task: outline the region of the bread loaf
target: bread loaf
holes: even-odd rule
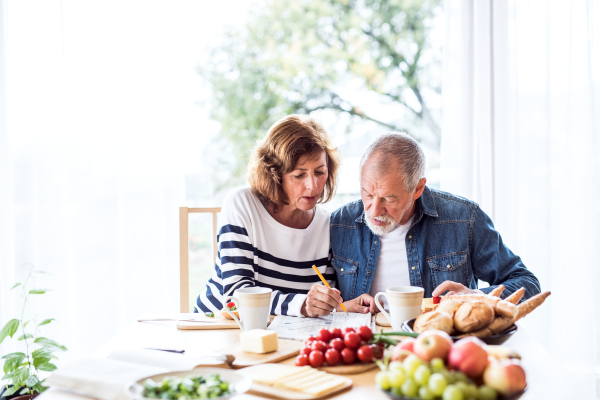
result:
[[[447,301],[441,302],[438,306],[436,310],[439,311],[447,312],[452,317],[453,317],[455,312],[462,303],[454,300],[449,300]]]
[[[495,314],[494,309],[489,303],[481,301],[473,301],[469,302],[465,302],[460,305],[454,314],[453,321],[454,319],[454,328],[459,331],[465,333],[476,331],[490,324],[494,319]]]
[[[441,330],[449,334],[451,334],[453,330],[453,322],[452,318],[448,313],[439,311],[436,310],[422,314],[418,317],[415,322],[413,327],[413,331],[419,333],[423,332],[427,330],[436,329]]]

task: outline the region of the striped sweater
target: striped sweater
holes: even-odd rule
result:
[[[336,274],[328,261],[330,244],[329,233],[329,212],[318,206],[311,224],[305,229],[295,229],[284,226],[272,217],[248,186],[232,190],[225,199],[220,216],[218,235],[218,252],[213,275],[209,280],[204,291],[197,297],[197,308],[203,312],[217,312],[223,308],[222,300],[239,288],[257,286],[273,289],[270,314],[299,316],[302,305],[310,288],[321,281],[312,269],[313,263],[333,287]]]

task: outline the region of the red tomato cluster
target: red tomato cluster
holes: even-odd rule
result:
[[[329,366],[333,366],[337,365],[341,362],[347,365],[355,363],[357,360],[364,363],[372,362],[373,358],[381,359],[383,356],[383,344],[368,344],[373,335],[371,329],[367,326],[363,326],[357,329],[351,328],[344,328],[344,330],[337,328],[330,330],[324,329],[320,330],[317,336],[312,336],[307,339],[304,347],[296,358],[295,365],[300,366],[310,365],[315,368],[319,368],[325,363]]]

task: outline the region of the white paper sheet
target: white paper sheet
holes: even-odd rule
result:
[[[371,314],[349,313],[336,312],[325,317],[311,318],[287,316],[276,316],[270,324],[267,329],[276,331],[280,339],[304,340],[310,336],[314,336],[323,328],[329,329],[338,328],[367,326],[372,327],[371,318]]]

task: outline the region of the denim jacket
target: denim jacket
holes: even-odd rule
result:
[[[488,216],[473,202],[451,194],[425,187],[421,196],[415,203],[415,214],[410,228],[405,237],[411,286],[419,286],[425,289],[424,297],[431,297],[433,290],[444,281],[450,280],[475,290],[478,286],[478,279],[489,283],[491,287],[481,289],[485,294],[500,284],[504,284],[503,298],[522,287],[526,289],[524,300],[540,292],[539,280],[525,267],[520,258],[507,247]],[[370,291],[378,260],[380,248],[380,238],[373,234],[365,223],[364,205],[361,199],[341,207],[332,214],[330,229],[332,252],[332,264],[337,274],[338,286],[344,299],[350,300]],[[394,282],[390,282],[389,286],[395,286]]]

